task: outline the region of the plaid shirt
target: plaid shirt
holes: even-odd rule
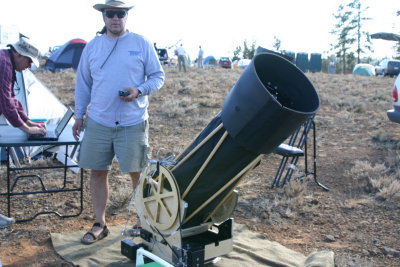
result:
[[[11,125],[15,127],[20,127],[28,118],[24,111],[23,107],[19,100],[15,98],[13,87],[16,79],[15,69],[13,60],[12,55],[10,50],[0,50],[0,115],[4,115]]]

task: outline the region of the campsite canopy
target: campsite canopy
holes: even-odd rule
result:
[[[375,71],[374,66],[373,66],[369,64],[356,64],[353,70],[353,74],[355,75],[368,76],[375,76]]]
[[[384,32],[380,32],[378,33],[372,34],[371,37],[373,39],[381,39],[391,41],[395,41],[400,42],[400,36],[399,34]]]
[[[75,70],[77,69],[82,52],[87,42],[81,39],[73,39],[67,42],[53,53],[46,62],[44,68],[54,72],[61,70],[61,69],[72,68]]]

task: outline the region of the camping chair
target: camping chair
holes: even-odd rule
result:
[[[316,161],[317,163],[316,148],[316,128],[314,120],[314,117],[311,117],[292,134],[288,139],[287,144],[282,144],[275,149],[274,153],[282,156],[280,163],[270,188],[279,187],[283,187],[286,183],[290,182],[292,176],[295,170],[300,170],[297,166],[300,157],[304,157],[304,169],[301,175],[294,178],[298,180],[302,180],[309,175],[313,175],[314,182],[328,192],[329,188],[320,183],[317,178],[317,168]],[[308,134],[311,129],[313,133],[312,137],[313,155],[312,154],[313,162],[312,170],[309,169],[308,160],[308,146],[307,144]]]

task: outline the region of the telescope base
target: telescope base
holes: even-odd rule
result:
[[[141,237],[146,239],[141,239],[141,243],[135,243],[129,240],[124,240],[121,244],[121,254],[131,259],[136,259],[135,252],[142,247],[166,261],[170,263],[174,266],[183,266],[192,267],[196,266],[201,267],[219,257],[230,253],[233,249],[232,229],[233,219],[231,218],[218,225],[214,224],[211,228],[204,232],[197,234],[180,238],[180,234],[179,230],[175,235],[177,236],[167,238],[167,242],[163,242],[155,239],[147,233],[141,233]],[[189,232],[185,229],[186,234]],[[176,240],[176,245],[173,241]]]

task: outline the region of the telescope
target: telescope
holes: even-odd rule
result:
[[[143,248],[174,266],[201,266],[233,251],[232,215],[239,197],[235,189],[248,174],[253,169],[260,163],[262,157],[272,152],[309,118],[314,116],[319,107],[319,98],[314,87],[301,70],[281,56],[270,53],[259,53],[254,56],[251,62],[245,69],[225,99],[222,109],[186,148],[181,154],[172,158],[150,160],[143,172],[134,194],[136,210],[142,224],[139,238],[122,240],[120,253],[134,260],[137,249]]]

